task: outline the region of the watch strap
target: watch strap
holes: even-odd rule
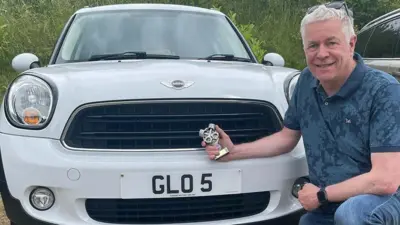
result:
[[[326,191],[324,187],[321,187],[317,194],[317,196],[319,203],[323,205],[327,203],[328,203],[327,195]]]

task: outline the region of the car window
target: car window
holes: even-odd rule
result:
[[[73,44],[77,42],[78,39],[82,33],[83,29],[82,28],[82,23],[85,21],[79,20],[81,21],[77,21],[76,24],[72,27],[71,28],[70,32],[68,33],[66,38],[70,41],[69,42],[65,42],[63,47],[63,51],[61,52],[62,56],[62,58],[66,59],[70,59],[73,58],[72,53],[73,55],[74,46]]]
[[[400,17],[392,20],[385,22],[379,25],[375,28],[373,33],[369,41],[364,54],[364,57],[369,58],[393,58],[395,49],[397,43],[399,39],[400,21]]]
[[[373,32],[374,28],[369,28],[369,29],[362,32],[357,35],[357,40],[355,50],[358,53],[362,56],[364,57],[364,51],[366,47],[372,32]]]
[[[144,51],[150,54],[160,54],[177,55],[183,58],[200,58],[208,56],[212,54],[233,54],[238,57],[250,58],[244,46],[226,18],[223,16],[198,13],[171,11],[135,11],[119,11],[103,13],[95,13],[78,15],[67,34],[56,63],[60,63],[72,61],[87,61],[92,55],[119,53],[129,51]]]

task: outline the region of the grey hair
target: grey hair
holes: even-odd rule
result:
[[[352,17],[348,16],[345,10],[343,9],[337,10],[339,9],[328,8],[324,5],[321,5],[311,13],[306,15],[302,20],[301,22],[301,26],[300,30],[304,46],[305,26],[308,24],[315,22],[333,19],[338,19],[342,21],[343,27],[343,32],[345,36],[347,43],[351,42],[350,41],[350,38],[355,35],[354,24],[354,20]]]

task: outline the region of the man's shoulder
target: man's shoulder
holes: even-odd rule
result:
[[[302,84],[300,85],[310,84],[310,82],[314,79],[315,79],[312,74],[309,68],[307,67],[306,67],[301,71],[300,76],[298,83]]]
[[[311,72],[309,68],[310,67],[306,67],[301,71],[301,75],[305,76],[309,76],[313,74]]]
[[[365,77],[364,79],[365,83],[369,85],[366,86],[374,87],[373,88],[378,90],[379,89],[392,84],[399,84],[399,81],[393,76],[386,72],[385,71],[374,68],[367,66],[366,67]]]
[[[395,77],[388,73],[384,71],[374,68],[366,67],[366,71],[362,88],[364,89],[361,93],[366,93],[371,96],[370,100],[375,104],[379,104],[383,107],[381,104],[385,104],[387,102],[400,99],[400,83]]]

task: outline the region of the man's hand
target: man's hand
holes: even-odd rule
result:
[[[234,150],[234,145],[231,140],[229,136],[217,125],[216,126],[216,130],[219,134],[220,138],[218,142],[221,147],[222,148],[226,147],[230,152],[230,153],[226,155],[219,159],[217,160],[220,161],[228,161],[232,160],[232,155]],[[202,140],[201,145],[206,148],[206,151],[210,159],[214,159],[219,153],[219,149],[215,146],[209,146],[203,141]]]
[[[310,211],[319,207],[320,204],[317,197],[317,192],[321,189],[316,186],[310,183],[306,183],[303,187],[299,192],[298,194],[298,198],[305,210]]]

